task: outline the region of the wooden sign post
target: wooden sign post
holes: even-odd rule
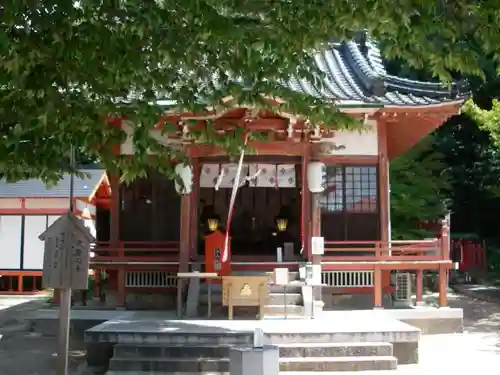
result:
[[[60,289],[60,305],[58,341],[58,354],[57,375],[67,375],[68,371],[69,333],[72,289],[85,291],[88,287],[88,272],[90,257],[90,245],[95,239],[83,222],[72,213],[68,212],[55,221],[45,232],[40,235],[39,239],[45,242],[43,270],[43,288]]]

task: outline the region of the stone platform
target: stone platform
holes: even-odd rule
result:
[[[254,328],[261,328],[265,333],[267,342],[280,346],[280,371],[333,371],[394,370],[398,364],[415,364],[418,360],[418,344],[421,334],[462,332],[463,309],[419,307],[418,308],[374,310],[324,311],[314,319],[271,317],[261,320],[237,320],[229,321],[220,316],[210,320],[178,320],[174,311],[141,311],[76,309],[71,312],[71,335],[85,336],[88,352],[88,365],[110,370],[108,375],[130,375],[145,372],[157,375],[181,373],[221,375],[227,373],[229,346],[252,344]],[[57,332],[58,309],[44,309],[38,311],[33,320],[34,331],[51,334]]]
[[[85,338],[89,365],[110,368],[110,374],[149,371],[160,373],[171,373],[186,372],[200,374],[210,373],[225,374],[228,370],[228,351],[230,346],[252,345],[255,328],[260,328],[264,332],[266,344],[277,345],[280,349],[280,371],[337,371],[364,370],[393,370],[400,364],[418,363],[418,345],[421,330],[389,316],[385,311],[368,310],[370,311],[328,312],[315,319],[282,319],[276,318],[261,320],[182,320],[168,319],[166,314],[158,312],[137,312],[104,322],[86,331]]]
[[[380,314],[385,314],[388,318],[398,320],[420,329],[422,334],[439,334],[462,333],[463,310],[455,308],[416,307],[404,309],[385,309],[376,312]],[[175,311],[142,311],[91,309],[72,309],[71,314],[71,329],[73,334],[82,337],[85,331],[107,321],[120,320],[164,319],[175,321],[176,317]],[[34,331],[45,334],[52,335],[57,333],[59,309],[53,308],[51,309],[39,309],[31,318]],[[371,314],[374,310],[351,310],[349,311],[324,311],[321,315],[320,319],[332,320],[343,319],[351,314]],[[273,320],[280,317],[272,317]]]

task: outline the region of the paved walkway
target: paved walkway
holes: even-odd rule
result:
[[[452,293],[449,297],[449,307],[464,308],[464,334],[428,335],[421,337],[420,346],[420,360],[418,365],[400,365],[396,371],[375,371],[353,372],[341,372],[345,375],[440,375],[448,374],[469,375],[477,373],[483,375],[495,375],[499,373],[500,363],[500,298],[498,303],[475,298],[472,293],[465,296]],[[318,373],[288,372],[282,375],[318,375]],[[428,302],[432,305],[434,297],[428,295]],[[321,374],[340,374],[331,372]]]
[[[39,309],[46,306],[47,296],[0,296],[0,375],[54,375],[54,354],[56,350],[56,338],[52,336],[43,336],[30,332],[30,318]],[[78,365],[84,361],[85,355],[83,343],[74,340],[70,340],[71,351],[70,356],[70,368],[76,371]]]
[[[500,286],[496,285],[489,285],[467,284],[457,285],[453,287],[455,291],[473,298],[492,302],[496,302],[500,303]]]
[[[415,375],[420,374],[431,375],[441,375],[449,373],[462,374],[473,374],[478,372],[482,375],[497,375],[500,367],[500,304],[472,297],[472,294],[467,296],[454,294],[449,294],[449,301],[450,307],[463,308],[464,312],[464,334],[428,335],[421,337],[420,346],[420,360],[418,365],[400,365],[397,371],[389,371],[363,372],[363,375]]]

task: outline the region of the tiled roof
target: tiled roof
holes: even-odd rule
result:
[[[346,107],[367,106],[425,106],[462,101],[468,96],[467,87],[454,83],[450,88],[436,82],[427,82],[410,80],[387,74],[377,43],[369,39],[363,42],[352,41],[341,43],[331,43],[326,50],[316,55],[315,60],[318,67],[325,73],[326,77],[320,85],[314,85],[302,79],[295,78],[290,80],[289,87],[295,91],[301,92],[316,97],[335,101],[337,105]]]
[[[0,180],[0,198],[42,197],[47,198],[54,198],[69,197],[70,175],[66,174],[55,186],[48,188],[44,183],[39,180],[35,179],[24,180],[13,183],[6,182],[5,180]],[[82,179],[75,176],[74,183],[74,196],[78,198],[83,197],[88,197],[96,187],[105,172],[103,169],[82,169],[80,171],[86,174],[88,178]]]

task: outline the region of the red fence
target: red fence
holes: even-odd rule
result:
[[[459,270],[463,272],[479,271],[486,272],[488,268],[486,252],[486,245],[484,241],[476,242],[470,239],[453,239],[451,244],[452,256],[453,260],[459,263]]]
[[[179,258],[180,246],[179,242],[172,241],[168,242],[138,241],[122,241],[115,243],[108,241],[98,241],[93,250],[94,256],[90,262],[94,264],[116,262],[155,262],[159,261],[166,262],[178,262]]]
[[[450,246],[451,258],[453,261],[459,263],[459,270],[463,272],[479,271],[484,272],[488,271],[486,242],[483,240],[475,240],[471,238],[452,238]],[[431,232],[435,232],[436,236],[440,237],[440,224],[436,221],[431,221],[429,222],[422,222],[418,224],[419,228],[427,230]]]
[[[449,259],[448,254],[444,254],[445,249],[441,246],[441,239],[432,239],[430,240],[395,240],[390,243],[379,241],[325,241],[325,255],[322,257],[323,261],[334,261],[338,262],[343,261],[349,262],[356,261],[362,261],[366,262],[373,261],[433,261]]]

